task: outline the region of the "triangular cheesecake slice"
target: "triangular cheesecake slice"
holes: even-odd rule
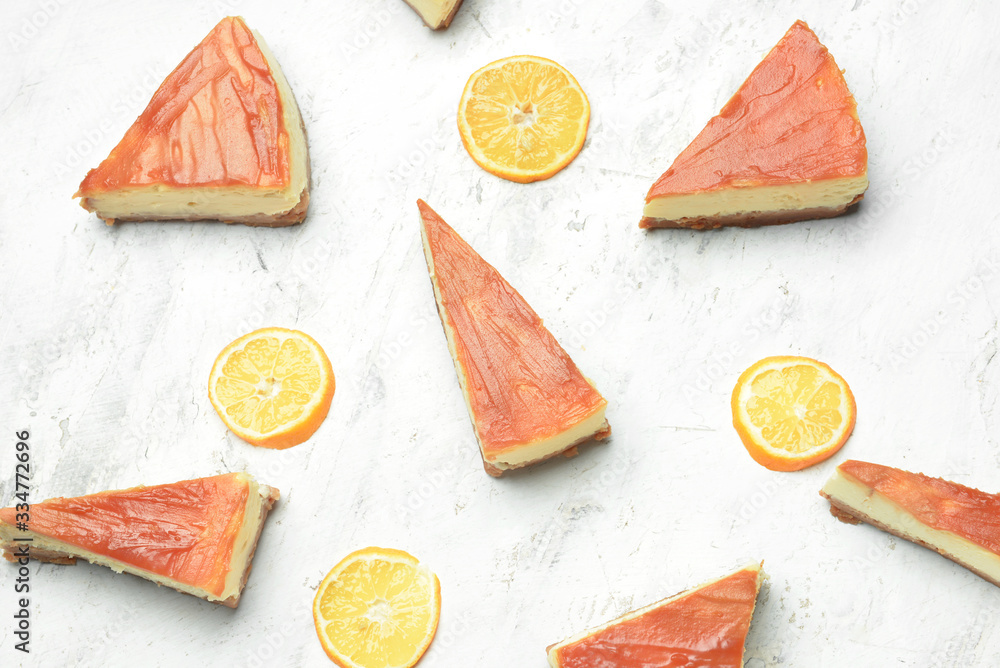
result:
[[[0,548],[9,562],[29,557],[53,563],[72,564],[78,558],[134,575],[235,609],[250,571],[251,561],[268,512],[279,497],[278,490],[259,483],[246,473],[233,473],[154,486],[102,492],[76,498],[57,498],[30,504],[26,520],[17,507],[0,509]]]
[[[422,222],[423,245],[440,316],[488,474],[498,476],[507,470],[523,467],[562,453],[576,455],[575,445],[591,439],[603,439],[611,433],[605,415],[607,402],[581,372],[520,294],[423,201],[418,201]]]
[[[303,221],[309,202],[309,160],[304,128],[296,102],[282,71],[261,36],[248,28],[240,17],[224,18],[163,82],[150,102],[108,157],[85,177],[75,197],[82,197],[81,205],[110,224],[119,221],[185,220],[213,220],[264,226],[285,226]]]
[[[848,460],[839,465],[819,494],[830,500],[832,513],[841,520],[851,523],[865,522],[897,536],[929,548],[974,572],[994,584],[1000,586],[1000,495],[987,493],[949,481],[882,465],[853,460]]]
[[[405,0],[410,7],[418,14],[429,28],[436,30],[444,29],[448,27],[462,3],[462,0]]]
[[[631,668],[636,667],[681,668],[689,666],[742,667],[745,641],[754,611],[757,593],[765,576],[760,564],[754,563],[725,576],[630,613],[549,647],[548,658],[551,668]]]
[[[862,198],[868,185],[866,139],[856,111],[856,103],[833,57],[804,22],[798,20],[753,71],[730,100],[655,183],[648,194],[640,226],[705,229],[732,226],[750,227],[837,216]]]

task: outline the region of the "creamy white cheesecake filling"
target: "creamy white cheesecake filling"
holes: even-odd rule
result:
[[[1000,580],[1000,556],[954,533],[929,527],[903,508],[858,480],[836,469],[821,491],[839,506],[843,506],[882,524],[910,540],[924,542],[961,564],[982,573],[995,580]]]
[[[673,602],[682,599],[718,582],[743,571],[754,571],[757,575],[757,584],[758,592],[764,575],[760,563],[751,563],[733,572],[707,582],[621,616],[602,625],[591,628],[562,641],[550,647],[548,651],[548,660],[551,668],[561,668],[557,654],[559,649],[580,641],[614,626],[631,620],[641,616],[652,610],[668,605]]]
[[[118,573],[125,572],[213,602],[226,600],[240,593],[244,573],[254,547],[262,517],[262,508],[271,491],[269,487],[259,484],[249,476],[242,474],[241,478],[249,482],[248,497],[244,512],[242,526],[235,539],[224,590],[218,595],[199,587],[192,586],[149,571],[34,532],[22,532],[7,524],[0,524],[0,544],[7,546],[27,545],[34,550],[43,550],[83,559],[93,564],[107,567]],[[32,542],[14,542],[15,538],[32,537]]]
[[[607,404],[602,404],[593,414],[564,431],[548,439],[539,441],[486,457],[488,461],[501,470],[513,468],[560,453],[572,446],[589,438],[606,427],[605,413]]]
[[[407,3],[419,14],[426,24],[432,28],[436,29],[440,28],[456,6],[462,0],[406,0]]]
[[[564,431],[550,438],[494,455],[488,455],[485,451],[476,428],[477,439],[484,460],[502,470],[513,468],[561,452],[574,444],[582,441],[602,430],[606,425],[605,417],[606,402],[591,415]],[[474,419],[467,378],[458,358],[455,334],[450,324],[439,286],[432,254],[426,233],[426,229],[421,218],[421,234],[423,246],[436,301],[450,351],[455,367],[469,415]]]
[[[150,185],[127,187],[86,197],[91,207],[102,219],[115,219],[139,217],[233,219],[256,215],[275,216],[289,211],[298,205],[308,181],[308,150],[300,114],[294,96],[280,67],[261,35],[254,29],[253,34],[275,80],[282,106],[283,123],[289,139],[289,183],[283,188],[262,189],[250,186],[213,186],[175,187],[163,185]]]
[[[841,207],[848,204],[867,189],[868,181],[866,174],[855,177],[823,180],[776,186],[761,186],[728,188],[697,193],[672,195],[657,198],[647,203],[644,209],[644,216],[648,218],[674,220],[687,218],[716,217],[762,212]]]

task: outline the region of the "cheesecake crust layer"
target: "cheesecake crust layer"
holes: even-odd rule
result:
[[[819,493],[831,503],[831,513],[840,520],[850,523],[865,522],[886,532],[930,549],[973,572],[995,585],[1000,586],[1000,495],[988,493],[950,481],[892,467],[856,460],[847,460],[839,465]]]
[[[675,220],[651,218],[647,217],[642,218],[639,225],[642,229],[659,228],[707,230],[728,227],[754,228],[758,227],[784,224],[808,220],[830,218],[840,216],[863,199],[863,193],[856,196],[851,202],[839,207],[822,207],[793,210],[763,211],[751,212],[722,216],[706,216],[694,218],[683,218]]]
[[[217,222],[228,224],[241,224],[249,226],[268,227],[285,227],[301,223],[304,219],[308,209],[310,198],[308,185],[301,191],[298,204],[289,211],[275,215],[267,214],[256,214],[217,219]],[[129,222],[184,222],[205,221],[204,216],[195,215],[191,216],[163,215],[145,215],[136,217],[101,218],[109,226]],[[90,211],[95,211],[90,202],[85,198],[80,201],[82,207]]]
[[[956,556],[934,545],[924,541],[904,531],[896,529],[875,519],[864,513],[842,504],[820,491],[821,495],[829,500],[831,505],[831,514],[839,520],[848,524],[854,524],[867,523],[885,532],[929,549],[935,552],[972,572],[1000,588],[1000,579],[995,578],[961,560]]]
[[[578,446],[591,441],[601,441],[607,439],[611,434],[611,428],[606,419],[600,431],[592,435],[584,437],[572,443],[564,449],[533,460],[502,468],[496,466],[484,458],[483,462],[485,471],[491,476],[499,478],[506,472],[531,466],[561,455],[567,458],[571,458],[579,455]]]

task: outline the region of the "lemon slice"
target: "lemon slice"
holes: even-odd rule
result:
[[[280,328],[264,328],[250,333],[230,343],[216,358],[209,379],[209,397],[220,417],[230,430],[242,439],[256,446],[283,449],[302,443],[316,431],[327,415],[335,389],[335,380],[329,359],[316,341],[300,331]]]
[[[734,425],[751,457],[760,464],[772,470],[785,471],[799,470],[829,458],[842,447],[852,432],[856,419],[856,405],[854,397],[846,381],[826,364],[807,357],[781,356],[762,359],[743,372],[734,388],[731,401]]]
[[[334,567],[320,584],[314,600],[313,613],[317,634],[325,652],[341,668],[409,668],[418,662],[434,639],[440,615],[440,584],[436,575],[406,552],[378,547],[368,547],[350,554]]]

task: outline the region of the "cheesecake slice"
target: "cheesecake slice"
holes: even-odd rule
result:
[[[445,29],[449,26],[462,3],[462,0],[405,0],[410,7],[417,13],[428,27],[435,30]]]
[[[303,221],[309,203],[309,159],[303,123],[291,89],[264,40],[238,17],[224,18],[160,85],[150,102],[108,157],[86,175],[75,197],[81,197],[81,205],[111,225],[117,221],[212,220],[262,226],[285,226]]]
[[[711,229],[726,226],[752,227],[837,216],[861,199],[868,185],[866,141],[853,98],[834,59],[805,23],[798,20],[748,77],[735,94],[649,190],[640,227]]]
[[[480,448],[486,471],[493,476],[561,454],[576,455],[575,446],[590,439],[605,439],[611,432],[605,417],[607,402],[581,372],[520,294],[423,201],[418,201],[424,250],[439,313]]]
[[[246,473],[233,473],[154,486],[102,492],[76,498],[57,498],[31,504],[25,520],[16,507],[0,509],[0,547],[8,561],[19,561],[28,557],[52,563],[73,564],[78,558],[137,576],[235,609],[250,571],[252,558],[267,514],[279,496],[278,490],[259,483]]]
[[[848,460],[839,465],[820,493],[830,501],[832,513],[841,520],[851,523],[865,522],[897,536],[932,549],[1000,587],[1000,495],[987,493],[952,482],[886,466],[854,460]]]
[[[744,645],[754,611],[757,593],[765,576],[760,564],[752,563],[735,572],[630,613],[596,628],[581,633],[548,648],[548,658],[551,668],[630,668],[634,667],[683,668],[690,666],[707,666],[740,668],[743,664]]]

